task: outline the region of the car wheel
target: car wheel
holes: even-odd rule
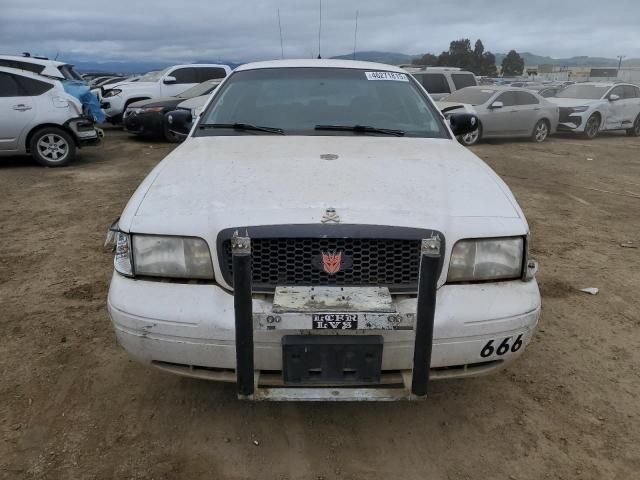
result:
[[[547,139],[549,135],[549,123],[543,119],[538,121],[534,127],[532,135],[532,139],[534,142],[541,143]]]
[[[74,160],[76,151],[75,143],[70,135],[65,131],[59,128],[49,127],[36,132],[31,139],[30,146],[30,150],[31,154],[37,163],[43,166],[54,167],[58,167],[67,165]]]
[[[478,124],[478,128],[472,132],[458,137],[459,142],[466,146],[470,146],[478,143],[482,136],[482,131],[481,126],[482,125]]]
[[[627,135],[632,136],[640,136],[640,114],[636,119],[632,128],[626,131]]]
[[[600,117],[596,114],[592,114],[588,119],[585,126],[584,134],[587,139],[594,139],[598,134],[600,126]]]

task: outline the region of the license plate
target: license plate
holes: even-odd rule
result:
[[[312,329],[319,330],[325,329],[338,330],[354,330],[358,328],[358,314],[353,314],[326,313],[324,314],[312,314]]]

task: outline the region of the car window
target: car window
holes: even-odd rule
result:
[[[196,68],[181,68],[177,69],[170,73],[170,75],[176,78],[176,84],[182,84],[199,83],[197,79]]]
[[[555,96],[558,98],[587,99],[601,99],[605,95],[609,88],[605,86],[573,84],[561,91]]]
[[[216,79],[221,79],[226,77],[226,72],[224,68],[216,67],[198,67],[197,70],[198,78],[198,82],[203,82],[207,80]]]
[[[481,105],[487,102],[496,92],[495,90],[488,88],[463,88],[465,89],[458,90],[447,97],[446,97],[445,101],[450,102],[456,102],[474,105]]]
[[[639,89],[636,87],[629,85],[625,85],[624,88],[624,98],[638,98]]]
[[[27,96],[37,96],[42,94],[53,88],[52,84],[21,76],[17,75],[14,77],[22,89],[23,94]]]
[[[539,104],[539,100],[533,95],[527,92],[523,92],[519,91],[514,93],[516,93],[516,101],[517,105],[532,105]]]
[[[446,93],[450,93],[450,89],[446,78],[443,74],[437,73],[431,73],[429,74],[421,74],[417,77],[421,82],[425,89],[430,93],[435,94]]]
[[[454,84],[456,89],[460,89],[471,86],[475,86],[477,84],[474,75],[470,74],[463,74],[455,73],[451,75]]]
[[[504,107],[508,107],[517,105],[517,99],[516,92],[514,91],[506,91],[508,92],[504,92],[497,97],[496,101],[502,102]]]
[[[624,87],[622,86],[616,86],[616,87],[612,89],[608,95],[608,97],[611,97],[611,95],[618,95],[621,99],[624,98],[625,98],[624,91]]]
[[[350,68],[292,68],[255,69],[235,72],[227,79],[203,115],[196,131],[198,135],[240,135],[248,133],[232,129],[206,127],[212,125],[241,123],[278,128],[291,135],[331,135],[371,137],[385,134],[373,132],[365,135],[351,130],[340,131],[315,128],[319,126],[370,126],[375,128],[401,130],[406,136],[434,138],[449,138],[440,114],[427,98],[414,80],[407,74],[382,71],[368,71]]]
[[[0,72],[0,97],[17,97],[22,96],[19,86],[17,82],[13,76],[9,74],[4,72]]]
[[[560,89],[552,88],[547,88],[549,89],[544,89],[539,92],[539,96],[540,95],[545,98],[554,97],[557,93],[559,90]]]
[[[42,65],[25,62],[13,60],[0,59],[0,66],[2,66],[24,70],[40,74],[44,70],[44,66]]]

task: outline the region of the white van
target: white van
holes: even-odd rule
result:
[[[454,67],[429,67],[407,66],[403,69],[411,74],[427,91],[435,102],[440,100],[457,90],[470,86],[477,86],[477,81],[475,75],[471,72]]]

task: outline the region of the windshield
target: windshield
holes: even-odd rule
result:
[[[443,101],[450,102],[455,102],[476,105],[481,105],[487,102],[496,92],[496,90],[488,89],[464,88],[465,89],[458,90],[444,99]]]
[[[449,138],[439,114],[428,101],[415,82],[405,74],[390,72],[369,72],[364,70],[340,68],[274,68],[240,71],[231,75],[201,118],[199,126],[204,127],[196,134],[209,135],[261,134],[253,130],[223,129],[204,129],[205,125],[221,125],[246,124],[280,129],[286,134],[311,135],[385,135],[381,132],[365,131],[317,129],[318,126],[363,126],[385,129],[401,130],[407,136]]]
[[[220,84],[220,80],[208,80],[193,87],[176,96],[179,98],[184,98],[186,99],[200,96],[209,94],[211,92]]]
[[[145,74],[139,77],[139,81],[144,82],[156,82],[168,71],[170,67],[160,71],[152,71]]]
[[[601,99],[605,93],[611,88],[606,86],[586,85],[580,85],[576,84],[569,86],[557,94],[556,98],[588,99]]]

